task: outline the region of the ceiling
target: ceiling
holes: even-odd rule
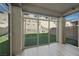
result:
[[[53,3],[55,4],[49,3],[47,4],[33,4],[39,6],[40,6],[40,7],[48,9],[56,12],[63,13],[70,9],[71,8],[72,8],[78,5],[79,4],[74,3],[76,4],[71,4],[65,3],[67,4],[61,3],[63,4],[57,3],[59,4]]]
[[[57,16],[58,17],[62,15],[72,9],[73,10],[77,7],[79,6],[79,3],[24,3],[26,4],[22,4],[23,11],[28,11],[29,12],[43,14],[53,16]]]

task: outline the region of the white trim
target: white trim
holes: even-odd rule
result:
[[[9,23],[10,27],[10,56],[12,56],[12,48],[13,50],[12,45],[12,7],[13,6],[9,5],[10,9],[9,7],[10,15],[10,25]]]

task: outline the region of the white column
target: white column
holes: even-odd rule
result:
[[[65,28],[65,21],[64,17],[60,17],[59,22],[59,43],[63,44],[65,39],[64,35],[65,36],[64,30]]]
[[[23,26],[22,13],[22,8],[20,7],[12,6],[12,16],[11,14],[12,18],[12,54],[15,55],[16,55],[22,51],[23,45]]]

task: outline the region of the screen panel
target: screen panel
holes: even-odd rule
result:
[[[75,22],[70,21],[66,21],[65,26],[65,43],[67,43],[71,44],[75,46],[78,46],[78,27],[77,24],[78,26],[78,21],[73,21]]]
[[[39,43],[40,45],[47,44],[48,44],[48,20],[39,20]]]
[[[31,19],[25,19],[24,23],[25,27],[25,46],[32,46],[37,45],[37,20]]]

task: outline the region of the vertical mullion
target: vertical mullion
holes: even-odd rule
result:
[[[39,46],[39,16],[37,16],[37,46]]]
[[[56,27],[57,25],[56,30],[56,42],[60,41],[59,40],[59,21],[57,21],[57,23]]]
[[[12,44],[12,13],[11,9],[12,11],[12,7],[9,3],[9,19],[10,17],[9,21],[9,25],[10,29],[9,27],[10,33],[10,56],[12,56],[12,47],[13,49]]]
[[[26,37],[26,19],[24,20],[25,24],[25,30],[24,28],[25,32],[24,30],[25,34],[24,34]],[[26,38],[25,36],[25,40],[26,42]]]
[[[9,46],[9,51],[10,50],[10,15],[8,12],[8,34]],[[9,52],[10,55],[12,55],[10,52],[12,51],[10,51]]]
[[[51,17],[49,17],[48,20],[48,44],[50,44],[50,21]]]
[[[58,28],[57,30],[58,26],[58,21],[54,21],[56,22],[56,43],[58,40]],[[57,20],[57,18],[54,19]]]

